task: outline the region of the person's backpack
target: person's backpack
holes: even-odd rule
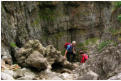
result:
[[[68,43],[68,42],[64,44],[65,50],[67,47],[67,45],[71,45],[71,43]]]

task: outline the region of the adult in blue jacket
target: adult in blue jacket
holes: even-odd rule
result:
[[[75,56],[76,52],[75,48],[76,44],[76,41],[72,41],[72,43],[68,45],[67,46],[65,53],[64,58],[67,58],[68,62],[69,61],[74,61]],[[71,60],[71,56],[72,56],[72,60]]]

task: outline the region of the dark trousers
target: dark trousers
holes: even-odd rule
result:
[[[66,57],[67,55],[67,60],[71,62],[73,62],[75,58],[75,54],[72,52],[67,52]]]

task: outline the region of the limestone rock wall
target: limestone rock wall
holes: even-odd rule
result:
[[[15,42],[18,47],[22,47],[25,43],[27,41],[31,39],[37,39],[41,41],[45,46],[49,44],[53,44],[57,49],[62,50],[65,42],[70,42],[73,40],[75,40],[80,43],[81,42],[89,38],[93,38],[96,37],[101,38],[102,33],[104,28],[107,27],[106,23],[108,23],[109,25],[111,13],[110,12],[111,9],[110,4],[111,6],[110,2],[54,2],[56,1],[52,2],[4,2],[3,0],[2,5],[2,42],[9,47],[11,42]]]

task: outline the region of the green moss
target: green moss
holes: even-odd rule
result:
[[[39,27],[37,26],[36,25],[40,24],[40,18],[37,18],[33,21],[32,26],[34,27],[36,27],[34,26]]]
[[[14,48],[17,47],[15,43],[13,41],[12,43],[11,41],[10,46]]]

